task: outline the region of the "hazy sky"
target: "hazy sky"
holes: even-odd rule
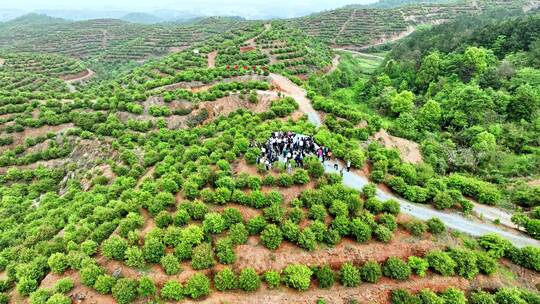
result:
[[[0,2],[4,2],[1,8],[6,9],[10,8],[21,9],[28,11],[48,9],[70,9],[114,10],[141,11],[145,11],[157,9],[164,9],[185,10],[197,13],[206,14],[210,12],[217,14],[221,11],[225,14],[232,12],[242,12],[249,16],[252,12],[270,14],[283,15],[296,14],[300,12],[311,11],[311,12],[334,8],[349,4],[358,3],[373,3],[377,0],[146,0],[142,1],[138,0],[17,0],[13,1],[5,0],[0,0]],[[272,10],[276,12],[270,12],[266,10]]]

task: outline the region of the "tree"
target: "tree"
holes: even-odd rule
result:
[[[418,71],[418,75],[416,81],[418,86],[422,89],[426,89],[430,83],[435,82],[439,76],[443,67],[443,60],[440,53],[438,51],[434,51],[424,57],[420,70]]]
[[[363,281],[371,283],[375,283],[380,279],[382,275],[382,271],[380,266],[377,262],[371,261],[367,261],[360,269],[360,275]]]
[[[315,233],[310,229],[312,228],[306,227],[300,234],[298,238],[298,243],[300,247],[306,250],[311,251],[315,250],[316,244],[317,239]]]
[[[406,224],[407,228],[411,233],[413,235],[419,237],[423,235],[427,230],[427,226],[423,221],[417,220],[411,220]]]
[[[411,274],[411,270],[408,264],[399,258],[394,257],[390,257],[385,263],[383,267],[383,274],[387,277],[398,280],[405,280],[409,278]]]
[[[230,268],[224,268],[224,269],[218,272],[214,277],[214,284],[215,288],[219,291],[223,291],[236,289],[238,285],[238,281],[237,277],[234,273]]]
[[[390,109],[394,114],[398,115],[402,113],[411,112],[414,108],[414,101],[415,97],[413,93],[409,91],[405,90],[399,93],[393,92],[390,97]]]
[[[97,252],[98,246],[99,245],[95,242],[91,240],[86,240],[80,244],[80,248],[82,252],[89,256],[91,256],[93,255]]]
[[[120,304],[127,304],[133,302],[137,297],[137,293],[138,281],[131,279],[123,278],[118,280],[112,289],[112,294],[115,300]]]
[[[160,263],[163,268],[164,269],[166,274],[170,276],[179,273],[181,269],[180,266],[178,259],[172,254],[167,254],[161,258]]]
[[[294,265],[289,265],[284,269],[283,274],[283,281],[285,285],[291,288],[294,288],[300,291],[304,291],[308,289],[310,285],[311,279],[312,274],[313,274],[312,270],[308,267],[304,265],[298,264],[292,264]]]
[[[509,117],[514,120],[518,121],[522,119],[528,121],[532,121],[535,116],[540,108],[540,97],[536,90],[529,84],[523,84],[517,88],[512,100],[507,106],[507,110]]]
[[[186,292],[191,298],[196,299],[208,295],[210,291],[210,281],[206,275],[200,273],[197,273],[188,280],[186,288]]]
[[[396,290],[392,290],[391,295],[392,304],[422,304],[422,302],[419,298],[415,296],[410,294],[407,290],[401,289],[394,289]]]
[[[198,270],[207,269],[215,265],[214,254],[211,244],[207,243],[203,243],[193,249],[192,260],[191,264],[194,270]]]
[[[350,232],[356,239],[356,241],[362,243],[368,241],[371,237],[371,230],[370,226],[358,218],[356,218],[351,221],[350,228]]]
[[[283,239],[282,233],[280,229],[275,225],[274,224],[270,224],[265,227],[261,234],[261,240],[264,246],[272,250],[273,250],[277,249],[280,245]]]
[[[355,287],[359,285],[360,283],[360,272],[352,263],[348,262],[346,262],[341,266],[340,275],[340,279],[342,284],[346,287]]]
[[[166,300],[173,301],[179,301],[183,299],[184,290],[182,286],[178,281],[170,280],[165,283],[161,289],[160,292],[161,297]]]
[[[239,278],[239,287],[243,290],[248,292],[252,292],[260,288],[261,282],[260,278],[254,269],[247,267],[249,268],[244,268],[241,272]]]

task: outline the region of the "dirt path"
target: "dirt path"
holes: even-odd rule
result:
[[[383,37],[379,39],[378,40],[378,41],[369,45],[363,46],[358,48],[358,50],[365,50],[370,48],[373,47],[382,45],[399,40],[406,37],[411,34],[415,31],[415,27],[409,26],[406,31],[401,32],[395,35],[388,37]]]
[[[336,54],[333,59],[332,62],[331,68],[328,70],[327,74],[329,74],[333,72],[338,68],[340,61],[341,56]]]
[[[278,90],[283,92],[287,96],[294,98],[298,102],[299,106],[299,110],[308,116],[308,118],[314,125],[318,127],[322,126],[322,121],[320,116],[313,108],[310,100],[306,96],[306,90],[296,85],[292,81],[285,77],[277,74],[271,73],[270,78],[272,83]]]
[[[88,79],[94,76],[95,74],[92,70],[88,69],[87,69],[85,73],[80,76],[76,77],[77,78],[66,79],[64,80],[68,83],[75,83],[83,81]]]
[[[4,58],[0,58],[0,67],[2,67],[5,63],[6,60]]]
[[[339,31],[332,41],[333,44],[335,44],[338,37],[344,32],[351,20],[355,17],[357,11],[355,8],[347,20],[344,22]]]
[[[208,68],[215,68],[215,62],[218,52],[217,50],[210,53],[208,53],[207,61],[208,65]]]
[[[102,35],[103,35],[102,39],[101,44],[102,49],[106,49],[107,48],[108,40],[108,36],[107,38],[108,32],[107,30],[102,30]]]

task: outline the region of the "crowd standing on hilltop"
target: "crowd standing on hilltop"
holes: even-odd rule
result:
[[[333,156],[331,149],[325,146],[318,146],[314,141],[313,136],[308,136],[300,135],[290,131],[286,132],[278,132],[273,132],[271,137],[264,143],[255,145],[260,149],[261,153],[257,158],[257,164],[264,164],[266,170],[270,170],[274,166],[274,162],[281,161],[286,164],[288,173],[292,173],[292,164],[291,160],[293,160],[297,167],[302,168],[304,165],[304,159],[310,155],[315,155],[323,164],[327,161],[331,160]],[[350,170],[350,161],[348,161],[346,165],[347,172]],[[334,162],[334,169],[338,171],[339,167],[338,164]]]

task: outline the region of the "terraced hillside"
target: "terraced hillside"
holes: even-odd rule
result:
[[[172,24],[158,25],[148,25],[136,24],[118,20],[108,19],[71,22],[35,15],[29,15],[4,23],[0,23],[0,47],[9,51],[57,53],[81,59],[95,58],[106,61],[115,62],[124,62],[130,60],[145,60],[152,56],[165,54],[171,51],[177,51],[225,30],[229,30],[243,25],[243,21],[232,18],[209,18],[187,25],[176,25]]]
[[[503,1],[481,0],[475,1],[468,0],[464,1],[450,1],[446,3],[439,3],[416,5],[414,4],[385,9],[381,8],[367,8],[363,6],[347,6],[346,8],[319,13],[303,18],[292,20],[291,23],[313,36],[337,47],[345,47],[351,49],[358,49],[366,46],[390,41],[411,33],[415,27],[421,24],[436,24],[446,22],[460,16],[477,14],[494,9],[502,9],[508,11],[516,10],[520,11],[538,7],[540,2],[535,0],[519,0]]]
[[[526,131],[534,134],[539,113],[511,107],[519,116],[489,114],[485,125],[475,125],[463,132],[469,101],[503,112],[513,99],[507,95],[518,87],[520,104],[536,106],[538,87],[536,48],[540,46],[531,34],[519,34],[538,24],[524,15],[519,23],[513,19],[487,28],[494,33],[507,33],[509,39],[493,43],[497,36],[475,34],[459,44],[465,49],[470,44],[498,45],[501,59],[477,46],[464,55],[433,52],[421,64],[385,65],[383,56],[391,56],[401,63],[410,53],[406,43],[387,54],[336,53],[327,45],[281,21],[256,22],[215,35],[185,49],[153,59],[109,78],[95,78],[69,89],[62,77],[82,67],[58,55],[5,52],[0,83],[0,303],[60,304],[131,303],[247,303],[514,304],[537,304],[540,300],[540,244],[535,235],[473,216],[472,198],[487,206],[508,199],[480,170],[471,170],[475,175],[458,175],[453,166],[443,167],[440,161],[450,157],[431,155],[450,151],[436,148],[428,159],[411,160],[413,134],[442,145],[461,137],[459,144],[471,143],[474,149],[489,150],[497,145],[489,130],[534,161],[535,140],[521,137]],[[517,74],[492,71],[504,58],[521,65]],[[538,206],[537,192],[516,190],[517,198]],[[431,91],[449,114],[419,105],[438,103],[427,96]],[[426,39],[413,39],[409,47],[424,55]],[[460,83],[452,68],[474,75]],[[540,206],[526,214],[530,224],[540,215]],[[417,94],[425,97],[416,104],[411,89],[418,84]],[[319,147],[331,150],[324,158],[313,153]],[[398,130],[411,141],[387,134]],[[499,84],[490,75],[507,75]],[[479,67],[473,72],[460,65]],[[531,168],[519,162],[517,169]],[[408,72],[421,66],[423,72]],[[460,91],[439,95],[459,87]],[[497,158],[485,158],[492,165]],[[481,110],[469,111],[479,117]]]

